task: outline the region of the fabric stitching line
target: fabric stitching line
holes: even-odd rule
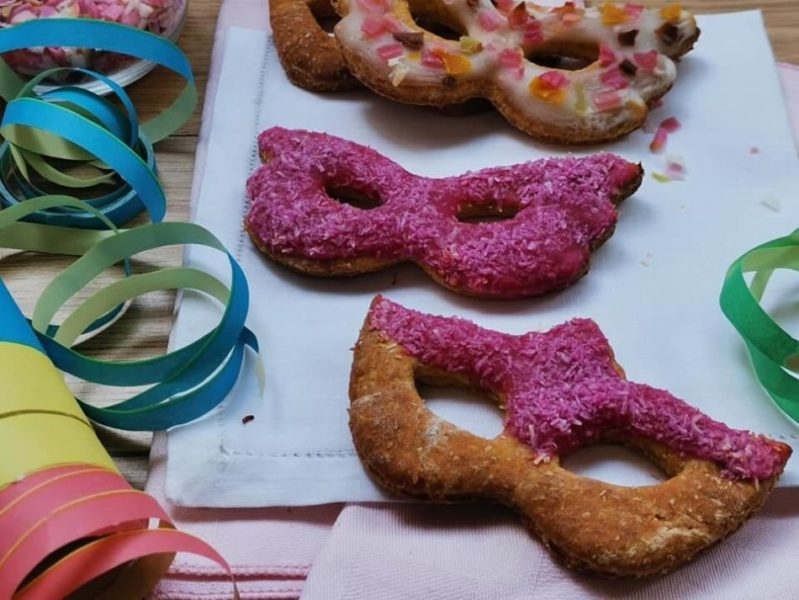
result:
[[[259,71],[258,86],[255,102],[256,109],[253,125],[253,131],[260,132],[261,125],[260,118],[264,95],[265,84],[267,73],[271,64],[271,59],[274,53],[271,35],[269,35],[262,57],[261,66]],[[245,230],[243,225],[247,208],[247,197],[246,192],[242,197],[240,227],[239,237],[236,249],[236,257],[240,262],[244,244],[245,234]],[[253,145],[250,157],[249,166],[249,172],[252,173],[255,169],[259,156],[257,140]]]
[[[231,456],[242,456],[266,458],[296,459],[307,458],[348,458],[356,455],[355,450],[337,450],[333,451],[298,452],[290,453],[272,453],[245,451],[235,451],[226,453]]]
[[[304,563],[299,564],[269,564],[265,565],[255,564],[245,564],[232,567],[232,571],[235,575],[246,576],[258,576],[266,574],[273,576],[303,576],[309,572],[311,565]],[[211,566],[189,565],[176,564],[170,567],[169,575],[174,576],[212,576],[227,577],[227,572],[220,568]]]
[[[256,132],[260,124],[260,115],[264,92],[264,86],[268,64],[268,58],[272,44],[271,35],[269,35],[262,57],[261,65],[259,73],[258,88],[255,102],[256,106],[253,126]],[[244,242],[244,229],[243,225],[246,208],[246,192],[242,198],[242,203],[239,224],[240,230],[235,255],[237,261],[241,264],[242,260],[241,258]],[[224,421],[221,409],[217,414],[219,449],[221,455],[231,454],[226,449],[224,431]],[[253,170],[258,153],[257,143],[255,143],[250,158],[250,173]]]

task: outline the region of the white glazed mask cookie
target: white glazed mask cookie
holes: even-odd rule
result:
[[[592,143],[614,139],[640,127],[651,105],[668,91],[676,78],[675,60],[690,50],[700,34],[693,17],[678,5],[651,11],[640,5],[607,3],[583,10],[570,3],[554,9],[514,0],[383,0],[337,0],[336,5],[342,18],[334,30],[349,67],[357,78],[382,95],[406,103],[441,105],[460,103],[475,97],[487,97],[514,126],[537,138],[564,143]],[[448,40],[417,25],[420,16],[457,33]],[[553,66],[552,56],[566,59]]]

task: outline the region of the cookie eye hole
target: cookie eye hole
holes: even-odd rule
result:
[[[325,187],[326,194],[332,199],[342,204],[348,205],[361,210],[370,210],[379,207],[382,203],[378,194],[372,190],[358,189],[346,186],[342,186],[331,184]]]
[[[409,8],[411,17],[418,27],[444,39],[458,41],[462,35],[466,35],[466,31],[455,19],[451,17],[443,10],[437,10],[427,3],[413,2],[409,2]]]
[[[339,21],[340,17],[333,8],[330,0],[311,0],[308,5],[314,18],[319,25],[328,35],[333,36],[333,30],[335,26]]]
[[[483,394],[464,387],[451,385],[429,384],[417,377],[416,382],[416,389],[428,409],[442,419],[462,429],[484,438],[491,439],[501,434],[504,428],[502,412],[493,401],[488,400]]]
[[[506,202],[500,204],[495,201],[489,201],[478,203],[467,203],[462,205],[459,209],[456,217],[459,222],[469,224],[479,224],[511,220],[518,214],[521,209],[519,205]]]
[[[525,56],[530,62],[543,67],[574,71],[584,69],[597,61],[599,56],[599,48],[597,44],[590,42],[579,43],[571,42],[567,44],[559,40],[555,39],[539,45],[525,52]]]
[[[565,469],[582,476],[621,486],[632,487],[655,485],[665,480],[669,477],[655,464],[645,458],[640,454],[622,446],[613,444],[597,444],[579,449],[560,459],[560,465]]]

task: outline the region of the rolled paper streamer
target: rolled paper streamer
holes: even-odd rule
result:
[[[799,425],[799,380],[794,376],[799,376],[799,342],[775,322],[759,303],[775,270],[784,269],[799,271],[799,229],[790,234],[764,243],[748,251],[733,262],[726,275],[720,297],[722,311],[743,338],[756,375],[761,385],[780,410]],[[748,285],[745,276],[750,273],[754,274]]]
[[[96,598],[136,598],[145,596],[165,572],[175,552],[193,552],[217,562],[230,573],[230,568],[221,556],[201,540],[175,530],[166,513],[151,496],[131,488],[119,474],[63,380],[0,279],[0,380],[4,389],[0,409],[0,505],[0,598],[39,600],[64,597],[106,574]],[[157,520],[159,528],[149,528],[150,520]],[[135,560],[123,569],[114,569]]]
[[[257,339],[245,325],[249,301],[249,291],[243,271],[217,238],[200,226],[188,223],[161,223],[130,230],[101,232],[19,222],[32,212],[57,206],[82,207],[91,212],[96,210],[68,197],[51,196],[33,199],[0,212],[0,246],[43,252],[80,255],[79,259],[61,273],[45,288],[34,309],[32,322],[38,342],[58,368],[87,381],[116,386],[153,386],[114,406],[100,408],[78,401],[90,420],[115,428],[131,430],[161,430],[193,420],[205,414],[221,402],[237,380],[247,345],[257,351]],[[221,320],[209,333],[185,347],[155,358],[117,363],[89,358],[70,348],[79,335],[99,323],[120,306],[139,295],[157,290],[187,288],[202,291],[226,306]],[[128,276],[91,295],[71,311],[59,328],[51,324],[53,318],[70,299],[107,268],[145,250],[173,244],[200,244],[226,253],[232,274],[230,287],[212,276],[196,269],[179,267]],[[258,361],[256,372],[263,388],[263,371]]]
[[[79,189],[86,200],[116,225],[122,225],[146,208],[153,223],[163,220],[167,202],[157,176],[157,168],[152,145],[177,130],[193,112],[197,98],[193,75],[186,56],[172,43],[158,36],[132,27],[91,19],[41,19],[0,30],[0,53],[32,47],[83,47],[89,39],[93,49],[124,53],[162,65],[184,78],[187,84],[172,105],[155,117],[140,126],[132,102],[122,88],[104,75],[85,69],[54,69],[44,72],[25,83],[4,62],[0,61],[0,96],[8,102],[0,127],[0,133],[7,141],[0,146],[0,203],[9,206],[44,194],[34,176],[68,190]],[[76,72],[105,84],[122,106],[123,111],[106,99],[78,87],[64,87],[37,94],[34,87],[46,78],[64,72]],[[48,224],[103,229],[105,225],[95,214],[69,209],[58,208],[30,215],[27,220]],[[76,164],[93,173],[89,177],[70,174]],[[67,162],[69,169],[58,168],[53,161]]]

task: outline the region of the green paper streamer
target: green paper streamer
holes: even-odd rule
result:
[[[760,303],[770,278],[777,269],[799,270],[799,229],[790,234],[764,243],[750,250],[738,258],[728,269],[720,296],[720,303],[722,311],[743,338],[757,378],[766,392],[780,410],[799,425],[799,380],[794,376],[799,374],[799,342],[777,324],[762,307]],[[747,284],[745,274],[753,273],[751,283]]]

